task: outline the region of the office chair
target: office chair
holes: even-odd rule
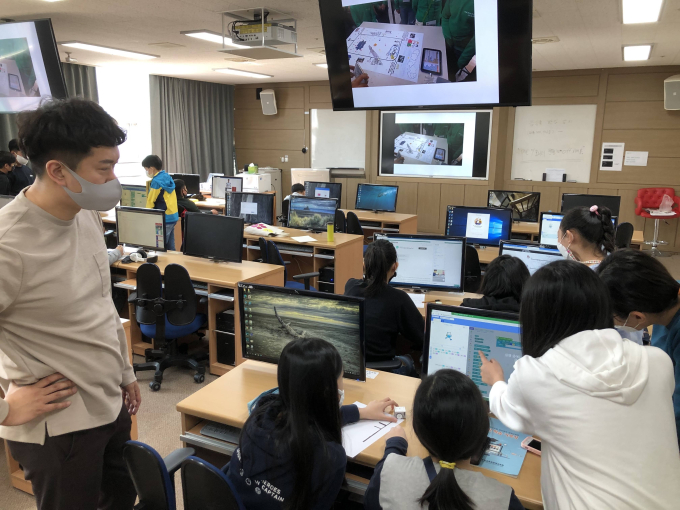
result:
[[[393,358],[395,359],[385,361],[373,362],[366,362],[366,368],[368,369],[386,371],[390,372],[399,368],[403,365],[399,358]]]
[[[651,255],[657,257],[667,256],[668,254],[662,253],[657,246],[669,244],[665,241],[661,241],[658,239],[660,219],[670,219],[680,217],[680,197],[676,196],[673,188],[643,188],[638,190],[635,200],[636,207],[635,214],[642,217],[654,219],[654,236],[652,241],[645,241],[644,245],[651,245]],[[673,200],[673,215],[655,215],[647,211],[647,209],[658,209],[660,205],[664,195],[669,195]]]
[[[346,230],[348,234],[359,235],[364,236],[363,229],[355,213],[351,211],[348,211],[346,217]],[[364,244],[363,249],[363,253],[365,253],[368,246]]]
[[[117,246],[117,232],[114,230],[107,230],[104,232],[104,236],[107,249],[115,249]]]
[[[345,214],[341,209],[336,209],[335,216],[334,224],[334,228],[335,232],[341,233],[345,233],[347,229],[346,219]]]
[[[464,288],[465,292],[477,293],[481,285],[482,276],[481,275],[481,267],[477,250],[471,245],[466,245],[465,258],[465,277]]]
[[[179,469],[183,461],[195,453],[194,448],[183,448],[174,451],[164,458],[159,455],[157,451],[148,445],[137,441],[128,441],[123,449],[123,455],[131,478],[140,501],[133,510],[175,510],[176,506],[174,476],[175,472]]]
[[[224,472],[207,462],[194,456],[189,456],[181,464],[181,477],[183,489],[184,510],[246,510],[238,494]]]
[[[135,314],[142,333],[155,340],[156,349],[146,349],[145,354],[146,362],[132,365],[135,371],[155,370],[154,380],[148,384],[152,391],[158,391],[162,382],[164,369],[174,366],[183,366],[195,369],[194,382],[201,383],[205,381],[205,366],[200,363],[208,358],[208,354],[189,355],[178,352],[177,339],[196,332],[205,324],[207,317],[203,314],[196,313],[196,295],[187,270],[178,264],[169,264],[165,270],[165,290],[161,289],[163,283],[160,270],[155,264],[147,263],[139,267],[137,274],[137,291],[131,295],[128,301],[136,306]]]
[[[267,245],[267,254],[269,264],[284,266],[285,269],[284,276],[285,287],[302,290],[312,290],[316,291],[316,289],[310,285],[310,279],[319,276],[320,272],[314,272],[291,276],[295,280],[303,280],[304,284],[297,281],[287,281],[287,265],[291,263],[288,261],[284,261],[276,244],[271,241],[266,241]]]
[[[615,245],[617,249],[629,248],[631,244],[633,233],[634,235],[634,227],[631,223],[625,222],[620,224],[617,228],[616,233]]]
[[[260,252],[260,257],[261,258],[256,261],[263,263],[267,263],[268,259],[268,255],[267,251],[268,249],[267,245],[267,241],[264,237],[260,237],[258,240]]]
[[[280,225],[281,226],[286,227],[288,226],[288,222],[289,210],[290,199],[284,199],[282,202],[282,213],[278,220]]]

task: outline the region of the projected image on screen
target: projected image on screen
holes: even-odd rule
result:
[[[14,38],[0,39],[0,97],[40,97],[40,91],[36,78],[36,74],[31,56],[27,38]]]
[[[394,147],[395,165],[404,164],[427,165],[461,165],[463,157],[462,153],[463,149],[464,127],[463,123],[456,124],[416,125],[400,124],[399,129],[407,129],[394,140]]]
[[[345,373],[359,377],[361,373],[360,306],[358,302],[312,297],[277,292],[263,289],[243,287],[243,308],[245,339],[245,357],[277,362],[283,348],[291,341],[300,338],[319,338],[328,341],[334,345],[342,357]]]

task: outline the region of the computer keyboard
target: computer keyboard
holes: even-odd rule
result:
[[[207,290],[208,286],[208,284],[207,283],[194,281],[192,280],[191,282],[193,287],[196,289]]]
[[[300,245],[281,243],[273,242],[279,249],[288,252],[296,252],[294,251],[305,253],[312,253],[315,247],[308,245]]]
[[[214,422],[208,422],[201,430],[201,434],[210,437],[231,443],[238,444],[241,430],[235,427]]]

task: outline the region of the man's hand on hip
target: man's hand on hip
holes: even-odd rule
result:
[[[140,388],[136,380],[134,382],[126,386],[122,387],[123,397],[126,406],[130,415],[135,415],[138,411],[141,404],[141,393]]]
[[[38,381],[32,385],[20,386],[10,383],[5,399],[9,407],[9,412],[1,425],[6,426],[13,426],[22,425],[40,416],[53,411],[64,409],[70,406],[70,401],[58,402],[54,401],[76,394],[77,389],[72,381],[68,380],[61,374],[55,373]]]

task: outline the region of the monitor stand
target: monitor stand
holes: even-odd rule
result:
[[[375,214],[380,214],[385,212],[383,211],[373,210],[371,211]]]
[[[423,293],[423,294],[427,292],[427,289],[423,289],[418,287],[412,287],[411,290],[412,293],[416,293],[418,294]]]

